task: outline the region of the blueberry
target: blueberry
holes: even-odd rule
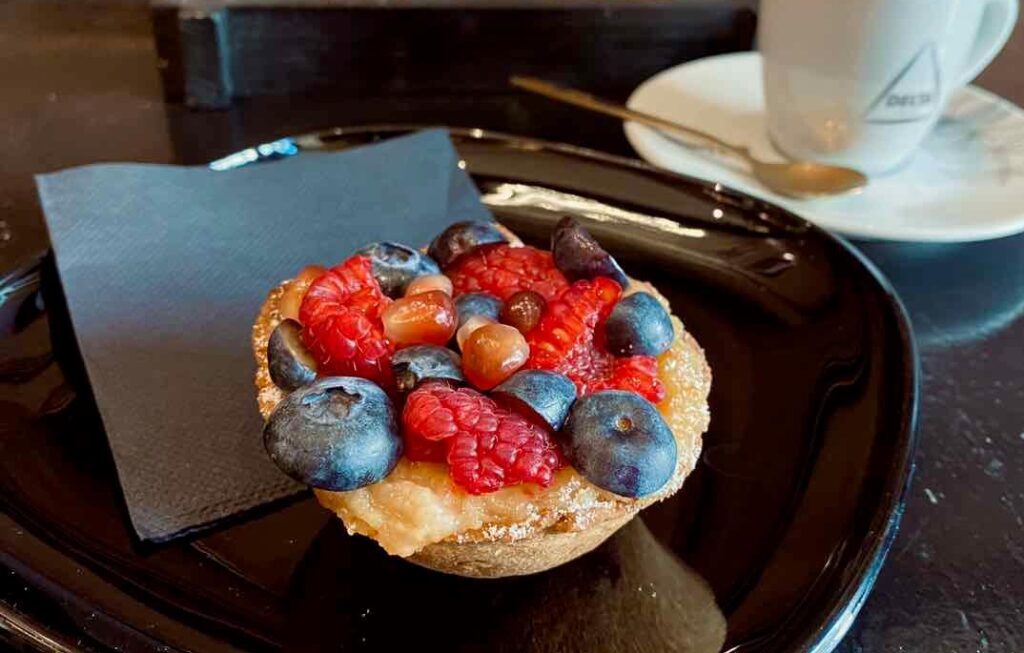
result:
[[[603,249],[600,245],[582,226],[574,217],[566,216],[558,222],[552,235],[551,247],[556,267],[570,280],[589,279],[599,276],[609,277],[615,280],[624,288],[628,287],[628,279],[615,259]]]
[[[482,221],[464,221],[452,224],[433,240],[428,249],[428,254],[443,268],[447,268],[461,255],[483,244],[507,242],[506,238],[496,227],[494,223]]]
[[[674,337],[674,331],[671,319],[661,303],[649,293],[637,292],[620,300],[614,308],[605,323],[606,348],[610,353],[620,356],[642,355],[647,356],[657,356],[665,352],[670,347]]]
[[[270,336],[267,352],[270,377],[274,384],[284,390],[291,391],[314,382],[316,378],[316,363],[301,341],[301,326],[296,320],[286,319],[279,323]]]
[[[462,326],[469,317],[476,315],[485,317],[494,322],[498,321],[503,305],[500,299],[488,293],[477,292],[461,295],[455,302],[458,315],[458,327]]]
[[[313,487],[337,491],[351,490],[371,484],[385,478],[397,464],[402,451],[402,444],[392,403],[385,392],[370,380],[352,377],[325,377],[310,385],[293,392],[280,402],[271,415],[264,429],[264,445],[272,461],[292,478]]]
[[[655,406],[635,393],[618,390],[606,390],[582,397],[576,401],[562,430],[559,434],[563,450],[577,471],[597,486],[622,496],[637,498],[657,492],[673,475],[676,467],[677,445],[672,432]]]
[[[440,379],[463,383],[465,380],[462,372],[461,357],[450,349],[436,345],[417,345],[400,349],[393,355],[391,363],[398,389],[404,392],[410,391],[422,381],[429,379]]]
[[[371,257],[373,274],[385,294],[392,298],[401,296],[407,284],[416,277],[431,274],[440,274],[440,269],[434,260],[415,249],[403,244],[391,242],[378,242],[365,245],[355,253]]]
[[[576,397],[576,388],[574,383],[567,377],[557,373],[543,370],[523,370],[516,373],[494,389],[491,393],[505,399],[520,402],[545,421],[552,429],[557,430],[561,428]]]

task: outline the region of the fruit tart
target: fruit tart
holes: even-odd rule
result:
[[[643,508],[676,492],[695,465],[709,420],[707,400],[712,375],[701,349],[653,286],[627,277],[617,263],[573,217],[556,224],[549,251],[527,246],[504,227],[486,222],[457,222],[437,236],[426,251],[392,242],[371,243],[333,268],[308,267],[270,292],[252,331],[259,407],[265,420],[264,443],[270,458],[287,474],[312,487],[319,502],[339,516],[350,533],[371,537],[386,551],[428,568],[465,576],[494,577],[533,573],[564,563],[596,547]]]

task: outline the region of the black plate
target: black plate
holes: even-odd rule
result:
[[[142,547],[132,535],[94,403],[84,382],[53,270],[44,261],[41,288],[33,274],[8,277],[2,292],[0,476],[6,512],[2,518],[4,576],[2,614],[9,635],[49,649],[191,650],[544,651],[706,651],[716,610],[728,617],[727,651],[829,651],[841,638],[868,593],[896,530],[911,469],[917,389],[916,358],[907,320],[890,287],[854,249],[783,210],[725,189],[596,152],[468,130],[455,130],[452,139],[498,217],[529,240],[543,240],[556,217],[567,212],[583,217],[633,276],[654,281],[705,348],[713,370],[712,423],[700,464],[677,497],[651,508],[598,551],[556,570],[531,577],[493,581],[468,580],[436,574],[388,557],[369,541],[351,537],[309,498],[237,520],[201,537],[157,547]],[[219,163],[220,168],[314,149],[347,147],[395,134],[404,128],[361,128],[281,141]],[[705,579],[717,599],[717,607],[699,579]]]

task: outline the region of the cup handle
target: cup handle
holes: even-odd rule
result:
[[[958,79],[956,88],[966,86],[982,72],[1002,49],[1013,31],[1018,15],[1018,0],[989,0],[983,11],[983,16],[963,70]],[[965,0],[971,3],[978,0]]]

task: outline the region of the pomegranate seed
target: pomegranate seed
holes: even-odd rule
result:
[[[540,294],[533,291],[526,290],[517,292],[508,299],[501,312],[501,321],[516,328],[525,335],[537,325],[543,312],[546,302]]]
[[[463,370],[467,378],[473,385],[482,390],[489,390],[503,381],[524,365],[529,357],[529,347],[523,335],[513,327],[501,324],[488,324],[477,329],[465,340],[463,348]]]
[[[472,333],[484,326],[495,323],[491,320],[481,315],[473,315],[466,320],[462,327],[459,328],[456,334],[456,338],[459,349],[462,350],[465,342]]]
[[[396,345],[429,344],[445,345],[455,332],[457,321],[457,313],[452,298],[441,291],[435,290],[401,298],[395,301],[381,315],[386,337]]]
[[[279,302],[279,311],[283,319],[299,320],[299,313],[302,300],[310,285],[319,277],[327,271],[323,266],[311,265],[303,268],[286,286]]]
[[[414,278],[408,285],[405,291],[405,297],[437,290],[445,293],[451,297],[453,294],[453,285],[450,279],[444,275],[439,274],[437,275],[426,275]]]

